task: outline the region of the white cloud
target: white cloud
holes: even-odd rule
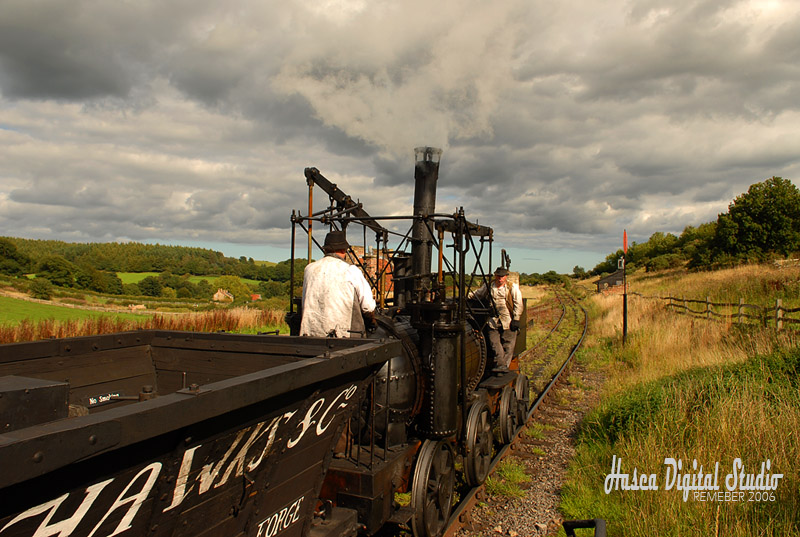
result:
[[[642,1],[576,2],[446,0],[437,3],[348,0],[193,2],[110,4],[84,0],[35,2],[8,0],[0,30],[0,235],[87,240],[148,239],[287,244],[290,209],[305,209],[304,167],[316,166],[375,214],[396,214],[410,209],[415,145],[443,147],[439,206],[448,210],[463,205],[469,217],[495,227],[498,240],[526,247],[570,248],[596,253],[598,261],[617,246],[620,227],[639,238],[712,219],[752,183],[777,174],[795,180],[800,166],[798,123],[800,111],[800,15],[793,1]]]

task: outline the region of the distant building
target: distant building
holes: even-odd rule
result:
[[[229,291],[220,288],[217,292],[213,295],[212,300],[218,302],[233,302],[234,297]]]
[[[597,288],[597,292],[601,292],[614,290],[614,288],[622,286],[624,281],[623,276],[623,270],[621,269],[600,279],[596,282]]]
[[[394,253],[390,250],[381,254],[380,265],[379,268],[378,259],[374,247],[365,253],[364,248],[360,246],[350,246],[357,259],[357,263],[361,264],[369,281],[374,282],[380,273],[382,281],[382,289],[387,296],[392,296],[393,289],[392,274],[392,266],[388,259]],[[352,258],[348,261],[354,262]]]

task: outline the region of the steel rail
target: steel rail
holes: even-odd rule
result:
[[[582,311],[584,316],[583,329],[581,336],[576,344],[572,348],[568,357],[559,370],[554,376],[548,385],[541,393],[529,410],[526,420],[530,419],[533,414],[537,409],[548,393],[558,381],[563,373],[569,365],[573,357],[582,343],[588,330],[588,314],[585,308],[576,301],[570,297],[578,308]]]
[[[583,314],[583,330],[579,339],[573,346],[568,356],[560,368],[553,376],[548,384],[539,394],[535,402],[529,409],[524,423],[520,424],[514,436],[514,440],[500,449],[489,466],[489,475],[492,473],[501,460],[508,456],[509,452],[514,450],[520,435],[533,415],[550,391],[558,382],[563,374],[567,369],[585,337],[588,327],[588,314],[585,308],[569,294],[564,293]],[[470,489],[462,498],[451,514],[442,537],[453,537],[458,530],[467,520],[467,514],[474,506],[485,489],[485,483]],[[567,307],[557,293],[556,296],[564,308],[562,315],[554,329],[550,334],[560,325],[566,313]]]
[[[531,354],[553,335],[559,328],[566,314],[567,309],[560,295],[556,292],[555,296],[562,308],[561,314],[557,322],[551,330],[541,339],[523,352],[519,357],[521,359],[527,358]]]

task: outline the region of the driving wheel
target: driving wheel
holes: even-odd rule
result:
[[[527,376],[519,372],[515,385],[515,391],[518,404],[518,411],[517,420],[518,424],[524,424],[527,419],[527,414],[530,407],[530,385]]]
[[[491,412],[487,403],[483,401],[476,401],[470,408],[466,425],[466,455],[464,461],[465,479],[470,486],[480,485],[487,477],[492,458],[492,435]]]
[[[449,443],[444,441],[425,440],[419,454],[413,477],[411,504],[413,513],[411,521],[412,530],[415,537],[439,537],[446,527],[451,512],[455,480],[454,455]]]
[[[517,420],[518,406],[515,390],[510,386],[505,386],[502,391],[500,404],[499,417],[499,439],[502,444],[508,444],[514,439],[514,435],[516,431],[518,422]]]

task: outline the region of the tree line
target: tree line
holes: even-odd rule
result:
[[[280,263],[276,266],[259,265],[251,258],[242,257],[236,258],[226,256],[220,252],[204,248],[137,243],[133,242],[125,243],[71,243],[60,241],[2,237],[3,242],[14,244],[20,258],[17,262],[25,260],[33,264],[26,267],[28,273],[32,272],[37,264],[46,258],[53,256],[62,258],[77,266],[84,266],[106,272],[163,272],[168,271],[175,274],[206,275],[233,275],[248,279],[286,281],[289,273],[288,262]]]
[[[656,232],[644,243],[633,242],[627,252],[626,265],[629,270],[641,268],[651,271],[683,266],[693,269],[713,269],[748,262],[762,262],[780,257],[784,258],[800,251],[800,190],[789,180],[774,176],[765,181],[751,185],[747,191],[734,199],[726,212],[718,215],[717,220],[694,226],[687,226],[679,236],[670,233]],[[609,255],[591,271],[592,276],[616,272],[619,260],[623,255],[623,249]]]
[[[40,286],[40,294],[47,294],[48,285],[88,290],[115,295],[131,295],[208,298],[214,290],[206,279],[194,284],[188,276],[225,276],[224,284],[232,286],[242,278],[260,281],[255,289],[248,289],[269,297],[285,294],[286,283],[290,277],[290,259],[273,265],[258,264],[251,258],[242,257],[238,258],[226,257],[220,252],[201,248],[133,243],[69,243],[61,241],[0,237],[0,273],[11,276],[36,275],[33,285],[34,292]],[[126,284],[117,276],[117,272],[157,272],[159,276],[148,276],[136,284]],[[301,261],[297,266],[301,274],[304,265]],[[245,294],[242,287],[237,295]]]

